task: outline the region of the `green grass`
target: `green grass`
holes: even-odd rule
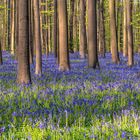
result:
[[[1,140],[15,140],[19,139],[22,140],[26,139],[37,140],[43,140],[47,139],[54,140],[79,140],[110,139],[123,139],[122,137],[123,131],[125,134],[125,139],[133,138],[134,139],[138,139],[140,130],[139,129],[140,122],[139,121],[139,112],[140,94],[131,92],[131,91],[126,92],[108,91],[108,90],[101,92],[97,91],[93,92],[89,92],[91,86],[88,82],[84,82],[87,88],[85,90],[81,90],[79,95],[77,91],[66,94],[65,91],[75,87],[73,86],[75,85],[67,86],[57,83],[56,86],[50,84],[49,87],[55,92],[52,94],[47,94],[43,93],[44,87],[33,85],[33,88],[27,87],[21,87],[10,85],[6,83],[4,86],[8,89],[13,89],[8,94],[0,93],[1,102],[0,106],[2,106],[0,119],[1,127],[5,125],[5,131],[1,133]],[[127,109],[128,104],[130,99],[133,104],[131,107]],[[95,102],[92,105],[88,104],[87,100]],[[47,113],[43,112],[45,109],[50,110],[54,110]],[[40,128],[41,123],[46,125]],[[12,115],[14,111],[18,115]],[[28,110],[31,114],[25,113]],[[73,104],[74,99],[76,99],[75,104]],[[135,99],[135,93],[138,97]],[[38,112],[34,114],[32,114],[33,112]],[[83,101],[81,104],[78,102]],[[39,110],[43,111],[39,113]],[[68,111],[70,108],[71,112]]]

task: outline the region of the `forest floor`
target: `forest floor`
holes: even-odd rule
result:
[[[52,54],[47,58],[43,55],[43,73],[42,77],[39,77],[34,74],[35,64],[31,66],[32,85],[19,86],[16,82],[16,75],[17,63],[8,52],[3,52],[3,58],[4,64],[0,68],[0,140],[7,140],[25,139],[30,140],[95,140],[93,139],[101,140],[114,139],[118,140],[123,139],[140,139],[140,62],[140,57],[137,53],[135,56],[135,64],[131,69],[127,65],[127,60],[120,55],[121,63],[117,65],[111,63],[111,56],[108,52],[105,58],[99,58],[100,66],[100,70],[87,69],[87,60],[79,59],[76,53],[70,55],[71,66],[71,70],[66,72],[59,72],[58,67]]]

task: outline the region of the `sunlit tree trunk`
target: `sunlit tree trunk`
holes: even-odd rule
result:
[[[124,8],[124,20],[123,25],[124,23],[123,30],[123,55],[124,57],[128,56],[128,42],[127,29],[127,6],[126,8],[127,5],[126,4],[127,0],[123,0]]]
[[[2,51],[1,42],[1,38],[0,40],[0,65],[4,64],[3,63],[2,58]]]
[[[19,39],[18,37],[19,41],[18,56],[18,67],[17,82],[20,84],[27,84],[31,82],[30,73],[29,56],[29,21],[28,14],[29,16],[28,7],[28,0],[19,0]]]
[[[15,9],[16,9],[15,12],[15,48],[16,60],[18,60],[18,38],[19,32],[18,34],[19,30],[18,27],[19,29],[19,20],[18,22],[19,18],[19,3],[18,5],[19,1],[19,0],[14,1],[16,2],[15,5],[16,6]]]
[[[116,16],[115,11],[115,0],[109,0],[109,4],[110,18],[110,34],[111,38],[110,39],[111,43],[111,47],[112,59],[113,63],[117,63],[118,65],[119,61],[118,46],[117,43],[117,34],[116,25],[116,21],[115,14]]]
[[[131,22],[132,24],[132,4],[133,0],[129,0],[128,2],[127,0],[127,28],[128,34],[127,32],[128,36],[128,66],[132,66],[134,62],[133,53],[133,28]]]
[[[39,4],[39,0],[34,0],[34,36],[35,40],[36,54],[36,61],[35,74],[41,76],[42,72],[42,56],[41,43],[41,39],[40,24],[40,17]]]
[[[74,25],[73,28],[73,44],[74,52],[78,52],[78,26],[79,28],[78,23],[78,19],[77,15],[78,7],[77,9],[78,2],[75,0],[74,3],[74,11],[73,24]]]
[[[85,58],[86,56],[86,52],[85,51],[87,47],[87,43],[86,30],[86,19],[85,21],[86,15],[86,1],[84,0],[80,0],[80,46],[79,50],[80,58]]]
[[[7,1],[7,6],[8,10],[7,14],[8,13],[7,19],[8,25],[7,26],[8,40],[8,44],[7,42],[8,46],[8,50],[10,50],[10,26],[11,22],[10,17],[10,13],[11,13],[9,9],[10,9],[10,2],[12,1],[8,0]]]
[[[58,2],[58,6],[59,22],[59,70],[61,71],[65,71],[70,69],[69,60],[68,45],[68,28],[67,13],[67,5],[66,0],[59,0]]]
[[[15,53],[15,0],[12,0],[11,3],[11,42],[10,40],[11,44],[11,54],[14,55]]]

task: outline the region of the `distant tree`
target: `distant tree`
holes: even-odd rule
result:
[[[124,10],[124,20],[123,25],[124,23],[123,30],[123,55],[124,57],[128,56],[128,41],[127,28],[127,5],[126,4],[127,0],[124,0],[123,2],[124,8],[123,12]]]
[[[80,58],[85,58],[86,56],[86,52],[85,52],[87,47],[87,43],[86,28],[86,1],[84,0],[80,0],[80,45],[79,50]]]
[[[69,1],[70,3],[70,8],[69,12],[70,10],[69,23],[69,49],[72,54],[74,52],[73,47],[73,25],[74,11],[74,3],[75,5],[74,1],[76,0],[71,0]]]
[[[15,44],[14,42],[15,46],[15,56],[17,61],[18,57],[18,36],[19,32],[18,34],[19,28],[18,30],[19,26],[19,20],[18,22],[19,18],[19,14],[18,16],[19,12],[19,3],[18,5],[19,1],[17,0],[15,0],[15,26],[14,24],[15,28]]]
[[[54,39],[54,43],[53,41],[54,45],[53,43],[54,49],[54,53],[56,58],[57,56],[57,0],[54,0],[54,29],[53,27],[54,31],[53,29]]]
[[[34,0],[34,38],[35,42],[36,54],[36,61],[35,74],[40,76],[42,73],[42,56],[41,43],[41,39],[40,24],[40,15],[39,4],[39,0]]]
[[[105,57],[106,48],[105,47],[105,31],[104,16],[104,4],[103,0],[99,0],[99,18],[98,16],[99,20],[99,54],[103,57]]]
[[[98,58],[97,49],[97,23],[96,8],[96,0],[88,0],[88,64],[89,68],[97,68],[95,67],[99,66]]]
[[[15,0],[13,0],[10,2],[11,6],[11,42],[10,40],[11,44],[11,54],[14,55],[15,53]]]
[[[32,17],[33,19],[32,15],[33,17],[33,7],[32,0],[28,0],[29,4],[28,3],[29,9],[29,52],[30,60],[30,64],[33,64],[33,22]]]
[[[69,59],[68,46],[68,28],[67,13],[67,5],[66,0],[60,0],[56,2],[58,2],[58,6],[59,22],[59,70],[61,71],[65,71],[70,69]]]
[[[7,23],[8,21],[7,26],[8,40],[8,50],[10,50],[10,27],[11,23],[10,16],[11,13],[10,8],[10,2],[12,1],[8,0],[7,1],[7,8],[8,10],[7,15],[8,13],[7,18]]]
[[[79,28],[79,22],[77,14],[78,12],[78,8],[77,4],[78,6],[78,1],[76,0],[74,2],[74,11],[73,24],[73,44],[74,52],[78,52],[78,46],[79,46],[78,41],[78,37],[79,31],[78,33],[79,29],[78,26]]]
[[[120,60],[119,59],[118,49],[117,40],[117,34],[116,21],[115,14],[116,16],[115,11],[115,0],[109,0],[109,4],[110,18],[110,39],[111,47],[112,59],[113,63],[119,63]]]
[[[128,66],[132,66],[134,63],[134,59],[133,56],[134,58],[133,53],[133,28],[131,22],[132,24],[132,6],[133,2],[132,4],[133,0],[128,0],[130,1],[127,0],[126,4],[127,2],[127,28],[128,34],[127,32],[128,36]]]
[[[1,39],[0,42],[0,65],[4,64],[3,63],[2,58],[2,50]]]
[[[19,0],[19,38],[17,39],[19,39],[18,43],[19,41],[18,52],[18,67],[17,78],[17,82],[20,84],[27,84],[31,82],[30,73],[29,56],[29,19],[28,14],[29,16],[28,5],[28,0]]]

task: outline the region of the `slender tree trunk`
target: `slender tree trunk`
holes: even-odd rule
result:
[[[28,0],[19,0],[19,39],[18,43],[19,41],[18,56],[18,67],[17,82],[20,84],[27,84],[31,82],[30,73],[29,56],[29,19],[28,14],[29,16],[28,7]]]
[[[109,4],[110,16],[110,29],[111,35],[110,33],[111,37],[111,47],[112,59],[113,63],[114,63],[118,64],[119,62],[118,46],[117,43],[117,36],[116,23],[115,14],[116,16],[115,11],[115,0],[109,0]]]
[[[18,60],[18,38],[19,32],[18,34],[19,30],[18,27],[19,29],[19,20],[18,22],[19,18],[19,3],[18,5],[19,1],[20,0],[16,0],[16,5],[15,3],[16,8],[14,9],[16,9],[15,18],[15,46],[16,56],[16,60]]]
[[[123,13],[122,10],[123,12],[122,8],[121,4],[120,6],[121,0],[118,0],[117,5],[117,12],[118,10],[117,15],[117,31],[118,41],[117,45],[118,43],[118,52],[122,52],[122,44],[121,46],[122,42],[121,44],[122,30],[122,17]]]
[[[97,23],[96,8],[96,0],[88,0],[88,64],[89,68],[97,68],[95,67],[99,66],[98,58],[97,49]]]
[[[78,22],[77,13],[78,9],[77,11],[77,5],[78,5],[76,0],[74,2],[74,11],[73,24],[74,25],[73,28],[73,44],[74,52],[78,52],[78,32],[77,30],[78,26]]]
[[[60,60],[59,65],[59,70],[61,71],[65,71],[70,69],[69,60],[68,45],[68,28],[67,13],[67,5],[66,0],[60,0],[58,1],[58,5],[59,21],[59,62]]]
[[[51,36],[52,38],[51,34],[52,36],[51,30],[52,32],[51,28],[52,30],[51,21],[51,15],[49,14],[47,18],[48,20],[47,24],[48,22],[48,53],[52,53],[52,47],[51,42],[52,40]],[[52,8],[51,5],[50,1],[49,3],[48,1],[48,12],[50,12]]]
[[[139,0],[137,0],[138,5],[137,6],[137,11],[140,11],[140,4]],[[138,40],[140,40],[140,28],[138,28]],[[140,55],[140,41],[138,44],[138,52]],[[140,26],[140,21],[138,23]]]
[[[71,53],[73,53],[74,52],[73,47],[73,24],[74,10],[74,0],[70,0],[70,13],[69,26],[69,48]]]
[[[124,23],[123,30],[123,55],[124,57],[128,56],[128,42],[127,29],[127,5],[126,4],[127,0],[123,0],[124,8],[124,20],[123,25]]]
[[[54,26],[53,30],[54,28],[53,32],[54,38],[53,42],[54,44],[53,43],[54,49],[54,54],[56,59],[57,57],[57,0],[54,0]]]
[[[100,17],[99,15],[100,20],[99,29],[100,27],[99,38],[99,52],[102,57],[105,57],[105,51],[106,53],[105,44],[105,32],[104,17],[104,7],[103,0],[98,1],[101,3],[99,3],[99,7]]]
[[[33,64],[33,29],[32,31],[33,26],[32,28],[33,25],[32,22],[33,24],[32,19],[32,15],[33,17],[32,12],[32,5],[33,7],[32,2],[31,0],[28,0],[29,4],[28,3],[29,9],[29,52],[30,60],[30,64]]]
[[[10,0],[8,0],[7,4],[8,3],[7,7],[8,9],[8,10],[7,22],[8,22],[7,28],[8,38],[8,44],[7,42],[8,46],[8,50],[10,50],[10,26],[11,22],[10,15],[11,11],[10,13]]]
[[[46,56],[50,55],[49,54],[49,30],[48,32],[49,28],[48,30],[49,24],[48,26],[49,19],[48,21],[49,16],[46,13],[46,26],[47,24],[46,35],[45,33],[46,37]],[[46,0],[46,12],[48,13],[49,9],[48,6],[49,8],[48,4],[48,1]]]
[[[2,58],[2,49],[1,42],[1,38],[0,40],[0,65],[4,64],[3,63]]]
[[[39,0],[34,0],[34,30],[35,28],[34,33],[35,40],[36,54],[36,63],[35,74],[41,76],[42,72],[42,56],[41,43],[41,39],[40,24],[40,19],[39,4]]]
[[[4,0],[4,5],[5,7],[3,19],[3,29],[2,42],[2,49],[4,50],[8,49],[6,48],[7,44],[7,11],[6,6],[7,8],[6,3],[7,5],[7,0]]]
[[[12,0],[11,3],[11,54],[14,55],[15,53],[15,0]]]
[[[85,58],[86,56],[86,52],[85,52],[87,47],[87,43],[86,30],[86,19],[85,21],[86,13],[86,1],[84,0],[80,0],[80,47],[79,51],[80,55],[80,58]]]
[[[133,53],[133,28],[131,23],[132,21],[132,4],[133,0],[129,0],[128,2],[127,0],[127,24],[128,38],[128,66],[132,66],[134,62]]]

